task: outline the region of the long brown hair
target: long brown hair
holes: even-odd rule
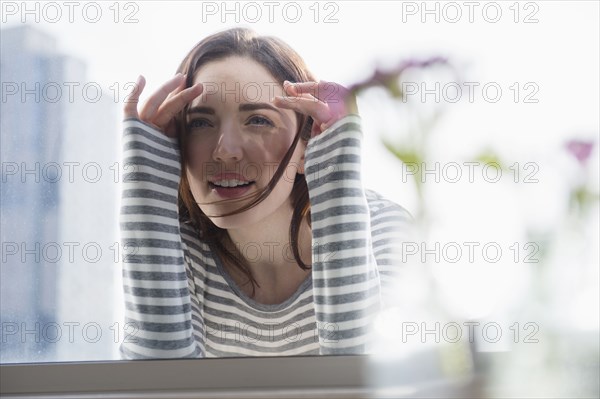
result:
[[[208,62],[219,60],[232,56],[243,56],[251,58],[267,69],[281,86],[285,80],[293,82],[315,81],[302,59],[292,48],[278,38],[267,36],[259,36],[252,30],[245,28],[234,28],[208,36],[197,44],[184,59],[177,71],[186,74],[186,87],[192,87],[195,72]],[[176,118],[179,142],[181,150],[182,177],[179,192],[179,212],[181,220],[194,226],[200,239],[213,247],[223,262],[227,261],[246,275],[252,285],[253,295],[258,284],[253,276],[246,260],[232,242],[226,229],[218,228],[199,207],[192,195],[186,173],[187,155],[185,151],[187,132],[186,116],[189,108],[187,105]],[[304,175],[297,172],[290,197],[293,208],[293,212],[289,235],[294,257],[300,268],[306,270],[311,268],[301,261],[298,242],[301,223],[305,218],[310,226],[310,206],[307,183]],[[257,205],[269,195],[283,174],[300,139],[308,143],[313,121],[311,117],[296,112],[298,130],[290,147],[284,156],[272,179],[264,189],[256,193],[252,201],[238,209],[220,216],[227,216],[243,212]]]

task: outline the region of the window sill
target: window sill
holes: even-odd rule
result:
[[[367,371],[369,358],[365,356],[328,356],[324,357],[292,357],[158,360],[70,363],[14,364],[0,365],[0,393],[3,398],[117,398],[121,399],[130,398],[265,398],[334,398],[413,397],[421,393],[461,392],[461,396],[467,396],[472,384],[468,381],[458,383],[445,381],[420,383],[415,385],[404,384],[383,390],[377,389],[369,384]]]

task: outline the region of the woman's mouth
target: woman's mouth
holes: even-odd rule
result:
[[[218,195],[223,198],[228,199],[240,197],[250,190],[255,183],[253,180],[252,181],[243,183],[239,182],[222,182],[218,183],[209,182],[209,188],[214,191]]]

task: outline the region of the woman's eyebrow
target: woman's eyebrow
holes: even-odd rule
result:
[[[214,109],[210,107],[202,106],[197,106],[193,107],[188,110],[188,114],[197,113],[214,115],[216,114]]]
[[[244,112],[253,111],[261,109],[268,109],[276,112],[281,115],[284,115],[280,110],[273,106],[267,103],[245,103],[239,105],[239,111]],[[214,109],[210,107],[206,106],[196,106],[190,108],[187,113],[189,114],[198,113],[204,114],[215,115],[216,113]]]
[[[268,109],[276,112],[281,115],[283,115],[281,111],[275,107],[267,103],[245,103],[239,105],[239,111],[243,112],[244,111],[252,111],[260,109]]]

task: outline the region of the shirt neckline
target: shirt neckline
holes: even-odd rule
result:
[[[299,296],[307,290],[312,284],[312,273],[310,273],[293,294],[288,298],[282,302],[277,304],[265,304],[258,302],[246,295],[236,283],[227,271],[223,266],[220,258],[217,253],[211,245],[209,245],[218,271],[232,291],[249,306],[257,310],[269,312],[279,311],[286,308],[295,302]]]

